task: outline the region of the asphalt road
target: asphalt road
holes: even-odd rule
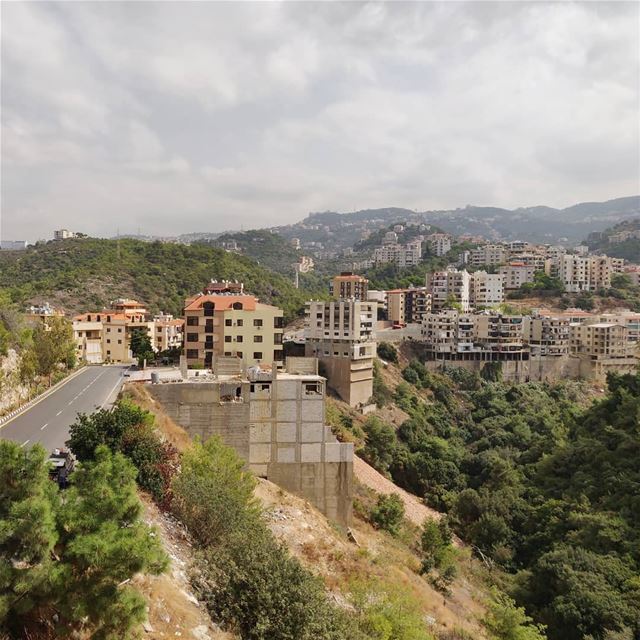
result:
[[[119,366],[90,366],[58,388],[51,394],[35,404],[24,412],[0,426],[0,438],[15,441],[26,447],[39,442],[49,451],[63,446],[68,437],[70,425],[74,423],[78,413],[90,413],[108,404],[114,400],[123,382],[123,374],[127,367]]]

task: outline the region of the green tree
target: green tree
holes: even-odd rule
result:
[[[405,513],[405,508],[403,502],[398,494],[395,493],[387,495],[379,495],[376,503],[371,510],[370,519],[373,525],[394,535],[398,535]]]
[[[394,451],[397,441],[395,431],[391,426],[385,423],[376,416],[372,415],[367,418],[363,426],[365,437],[365,444],[362,454],[366,461],[383,474],[387,474],[394,455]]]
[[[139,366],[142,366],[144,360],[150,361],[154,359],[155,355],[147,329],[142,327],[136,327],[132,329],[130,336],[130,347],[132,354],[138,361]]]
[[[244,528],[253,526],[259,518],[259,508],[252,494],[256,484],[255,478],[245,470],[245,463],[231,448],[224,445],[218,437],[212,437],[204,444],[197,442],[182,456],[180,473],[172,481],[173,505],[174,511],[196,539],[204,546],[214,545],[233,533]]]
[[[377,349],[377,353],[378,357],[388,362],[398,363],[398,354],[397,350],[394,345],[383,341],[378,344]]]
[[[22,448],[12,441],[0,440],[0,626],[16,621],[23,614],[33,609],[50,590],[56,571],[53,560],[53,551],[58,539],[56,524],[56,514],[59,504],[57,485],[49,480],[46,464],[46,453],[42,447]]]
[[[535,624],[531,618],[526,615],[524,608],[517,607],[513,600],[504,594],[494,590],[493,598],[488,605],[488,612],[482,622],[491,635],[496,640],[546,640],[544,626]]]
[[[71,324],[63,317],[54,317],[47,320],[47,323],[39,323],[33,331],[33,339],[31,347],[35,355],[36,367],[36,373],[41,376],[49,377],[51,382],[51,375],[60,364],[69,369],[75,366],[75,347]]]

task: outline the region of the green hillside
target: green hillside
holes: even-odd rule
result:
[[[605,253],[611,257],[622,258],[629,262],[636,263],[640,262],[640,239],[632,238],[616,243],[610,243],[609,238],[614,234],[626,231],[633,231],[640,230],[640,219],[635,219],[621,222],[600,232],[591,233],[586,241],[591,251],[599,251]]]
[[[303,275],[300,289],[296,290],[289,279],[272,272],[248,258],[206,245],[182,245],[156,242],[148,243],[130,239],[113,240],[86,238],[41,244],[21,252],[0,252],[0,291],[6,290],[14,302],[22,304],[47,300],[71,313],[100,308],[116,297],[132,297],[146,303],[153,312],[161,310],[177,315],[181,314],[185,297],[196,293],[211,279],[236,279],[245,283],[245,289],[259,297],[262,301],[275,304],[283,308],[288,319],[300,314],[307,298],[326,295],[325,290],[311,285],[306,289]]]

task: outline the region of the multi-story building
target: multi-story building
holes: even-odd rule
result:
[[[185,319],[179,318],[175,318],[170,314],[161,313],[153,317],[153,337],[152,344],[155,351],[160,353],[168,350],[179,349],[183,348],[184,328]]]
[[[501,274],[493,274],[482,271],[476,271],[471,274],[470,293],[470,303],[474,308],[495,306],[504,302],[504,282]]]
[[[70,231],[67,229],[54,230],[54,240],[62,240],[72,238],[74,238],[78,235],[74,232]]]
[[[431,295],[427,287],[413,287],[405,289],[398,289],[387,291],[386,297],[387,305],[387,319],[395,325],[401,324],[420,323],[423,316],[431,311]]]
[[[346,271],[332,279],[331,288],[331,295],[340,299],[347,299],[351,298],[366,301],[368,298],[368,285],[369,281],[365,277]]]
[[[507,354],[507,360],[512,356],[520,357],[525,353],[524,321],[523,316],[510,316],[497,313],[484,313],[475,315],[476,340],[482,344],[484,349],[497,353]]]
[[[198,366],[210,369],[213,365],[216,357],[236,357],[246,365],[259,364],[282,366],[284,358],[282,345],[283,331],[283,311],[274,306],[261,303],[253,296],[246,294],[221,293],[215,294],[201,293],[185,301],[185,338],[184,345],[187,365],[191,367]]]
[[[485,244],[469,251],[468,262],[469,265],[475,267],[503,264],[506,260],[506,251],[503,245],[495,244]]]
[[[373,394],[373,360],[376,354],[376,344],[373,338],[373,331],[377,316],[376,303],[356,300],[352,298],[328,302],[322,301],[309,301],[306,306],[305,335],[305,355],[318,358],[325,372],[329,386],[346,402],[353,406],[365,405]]]
[[[419,241],[413,241],[405,245],[395,244],[388,244],[374,249],[373,258],[373,262],[377,265],[393,262],[397,267],[401,268],[418,265],[422,257],[422,243]]]
[[[466,270],[448,269],[449,270],[428,273],[426,277],[426,285],[431,297],[432,309],[437,310],[443,309],[452,303],[455,303],[460,306],[460,310],[464,312],[468,311],[470,307],[470,290],[471,276]]]
[[[130,348],[131,336],[134,330],[143,330],[147,332],[154,348],[154,322],[150,319],[147,309],[139,302],[132,300],[121,299],[111,302],[111,308],[97,312],[91,312],[78,315],[74,317],[72,324],[78,359],[93,364],[108,362],[121,363],[133,362],[133,357]]]
[[[585,355],[592,359],[621,358],[627,358],[631,353],[626,327],[612,322],[587,322],[587,323],[571,325],[570,342],[570,350],[577,355]]]
[[[535,277],[535,267],[521,262],[513,262],[506,265],[499,267],[498,272],[503,277],[504,287],[506,291],[519,289],[523,284],[533,282]]]
[[[567,318],[560,316],[525,316],[523,329],[525,340],[529,347],[532,356],[563,356],[569,354],[570,324]]]
[[[614,272],[614,267],[619,268],[619,263],[606,256],[580,256],[572,254],[566,254],[561,257],[558,267],[558,276],[561,280],[567,292],[574,293],[585,291],[596,291],[601,288],[609,288],[611,284],[611,278]]]
[[[626,275],[629,279],[632,285],[636,286],[640,286],[640,265],[628,265],[624,266],[623,271],[623,275]]]
[[[448,234],[436,233],[432,233],[427,238],[431,250],[436,256],[440,257],[446,255],[451,249],[451,238]]]

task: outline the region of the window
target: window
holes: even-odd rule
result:
[[[274,351],[274,359],[277,361],[283,361],[284,359],[284,355],[283,350],[278,350]]]
[[[187,333],[187,342],[197,342],[198,340],[198,334],[196,333]]]
[[[279,316],[274,318],[274,328],[282,328],[284,327],[283,318],[282,316]]]
[[[283,336],[283,334],[279,333],[275,334],[274,335],[274,344],[282,344]]]
[[[242,325],[243,327],[243,321],[242,319],[238,319],[237,322],[237,326],[241,327]]]
[[[321,382],[313,382],[311,383],[304,383],[304,389],[305,395],[316,395],[321,394]]]
[[[230,318],[226,319],[225,320],[225,326],[232,326],[232,319]]]
[[[112,340],[108,339],[105,341],[109,344],[111,341]]]
[[[197,359],[198,357],[198,350],[194,349],[188,349],[187,352],[187,358],[192,359]]]
[[[232,337],[229,335],[225,335],[225,341],[226,343],[230,343],[232,341]]]
[[[198,317],[194,316],[188,316],[187,319],[187,326],[197,326],[198,324]]]
[[[239,335],[236,338],[236,340],[237,342],[242,343],[243,341],[243,336]]]
[[[207,301],[208,302],[204,302],[202,306],[204,311],[204,316],[208,316],[210,317],[214,315],[215,306],[213,302]]]
[[[111,331],[111,327],[110,329],[109,326],[106,330],[109,334]]]
[[[118,333],[122,333],[122,328],[118,328]]]
[[[235,302],[234,304],[233,302],[232,308],[235,310],[242,310],[243,308],[243,304],[240,302]]]
[[[253,326],[256,327],[262,327],[263,325],[263,320],[261,319],[254,319],[253,322]]]
[[[110,355],[111,353],[111,351],[109,350],[106,351],[107,355]]]
[[[122,344],[122,340],[120,339],[118,339],[118,344]]]
[[[253,354],[253,358],[257,360],[261,360],[263,357],[263,353],[261,352],[254,352]]]
[[[254,342],[259,343],[263,342],[263,336],[261,335],[255,335],[253,338]]]
[[[232,352],[224,352],[224,356],[226,357],[230,357],[232,356]]]

